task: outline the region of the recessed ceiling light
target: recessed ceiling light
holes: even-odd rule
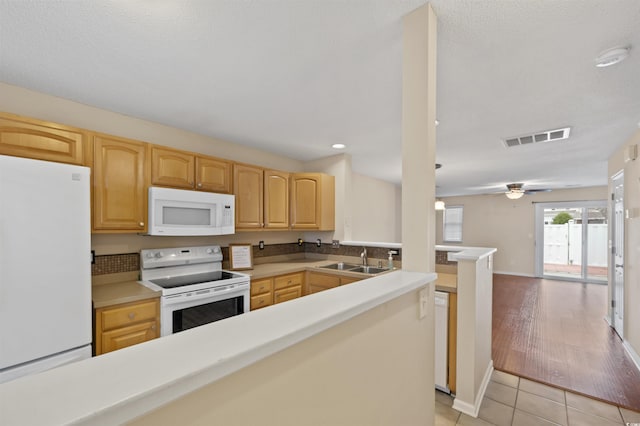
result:
[[[603,52],[596,58],[595,63],[596,67],[607,67],[621,62],[628,57],[630,49],[630,45],[625,47],[618,47],[609,49]]]
[[[332,148],[337,149],[343,149],[347,146],[345,144],[337,143],[332,145]]]

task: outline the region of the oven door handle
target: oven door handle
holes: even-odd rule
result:
[[[231,285],[215,287],[206,289],[190,291],[189,292],[172,295],[164,296],[163,300],[171,304],[186,301],[192,301],[204,299],[210,299],[215,298],[216,300],[220,300],[220,296],[226,296],[232,293],[240,295],[243,293],[248,291],[249,285],[245,283],[240,283]]]

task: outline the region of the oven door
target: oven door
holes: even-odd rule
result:
[[[216,287],[162,297],[161,316],[161,335],[165,336],[244,313],[249,311],[250,301],[250,287],[249,282]]]

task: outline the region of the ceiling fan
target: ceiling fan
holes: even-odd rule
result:
[[[506,185],[508,191],[504,194],[510,199],[520,199],[523,195],[527,195],[539,192],[550,192],[552,189],[530,189],[524,190],[524,183],[512,183]]]

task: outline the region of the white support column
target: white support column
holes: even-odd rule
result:
[[[435,268],[435,156],[436,142],[435,138],[436,100],[436,39],[437,19],[430,5],[425,4],[404,17],[403,22],[403,63],[402,140],[403,169],[402,186],[402,268],[409,271],[422,272],[433,272]],[[424,379],[429,388],[424,404],[429,404],[429,416],[435,416],[434,346],[435,342],[434,317],[434,286],[432,282],[419,295],[421,305],[427,307],[423,320],[428,321],[430,325],[422,338],[430,344],[431,349],[424,361],[428,374]]]
[[[436,113],[436,34],[437,24],[436,17],[430,5],[426,4],[405,16],[403,23],[403,77],[402,148],[403,154],[402,203],[402,265],[405,270],[424,272],[432,272],[435,268],[435,165],[436,137],[435,127]]]

